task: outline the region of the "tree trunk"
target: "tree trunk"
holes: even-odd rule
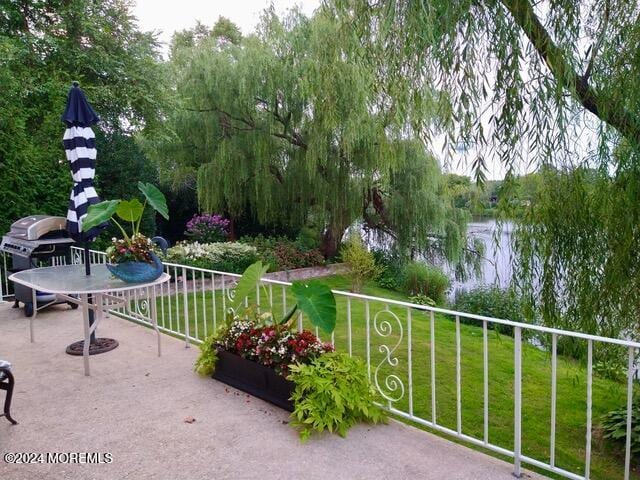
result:
[[[237,237],[234,218],[230,216],[226,216],[228,217],[230,221],[229,227],[228,238],[230,241],[236,241]]]
[[[326,260],[335,257],[338,252],[339,246],[345,231],[348,228],[335,222],[331,222],[324,231],[320,248]]]

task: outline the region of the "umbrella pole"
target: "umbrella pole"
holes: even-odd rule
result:
[[[102,338],[96,339],[96,333],[95,331],[90,335],[89,355],[104,353],[113,350],[118,346],[118,342],[116,340],[108,338]],[[67,354],[79,356],[83,355],[84,345],[84,340],[80,340],[66,347],[66,352]],[[85,242],[83,247],[85,271],[86,275],[91,275],[91,260],[88,242]],[[95,321],[95,317],[93,308],[88,308],[88,320],[90,327],[94,325]],[[90,306],[93,302],[92,294],[87,294],[87,302]]]
[[[91,267],[89,246],[88,242],[84,242],[84,257],[85,273],[88,277],[91,273]],[[88,310],[89,319],[89,323],[90,327],[94,325],[94,311],[91,307]],[[95,330],[91,333],[90,344],[96,344],[96,335]],[[93,301],[92,295],[90,293],[87,298],[88,303],[91,305]]]

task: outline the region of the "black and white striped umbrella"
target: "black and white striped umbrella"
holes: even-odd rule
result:
[[[73,82],[73,85],[69,92],[66,109],[62,119],[67,125],[63,139],[66,156],[69,162],[73,179],[73,184],[68,207],[66,228],[69,236],[78,242],[87,242],[95,238],[106,225],[98,226],[86,232],[81,231],[81,222],[86,215],[90,205],[101,202],[93,185],[97,152],[95,144],[95,135],[91,127],[99,118],[87,101],[77,82]]]

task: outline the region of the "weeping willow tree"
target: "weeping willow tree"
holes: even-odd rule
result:
[[[483,181],[491,158],[503,163],[510,179],[521,164],[540,168],[543,182],[515,231],[515,280],[547,323],[611,336],[637,329],[640,315],[638,257],[640,208],[637,201],[639,189],[640,101],[640,5],[631,0],[401,0],[378,2],[327,0],[323,7],[343,23],[342,36],[359,38],[361,59],[377,68],[384,90],[400,105],[413,105],[416,85],[427,81],[446,94],[436,105],[446,131],[445,150],[451,152],[462,143],[470,153],[463,161],[473,166],[477,180]],[[438,133],[430,123],[421,126],[425,139],[435,139]]]
[[[465,245],[465,219],[453,209],[444,195],[440,166],[418,137],[413,126],[432,119],[436,101],[427,84],[420,84],[421,98],[399,116],[395,101],[378,88],[376,70],[354,58],[355,45],[346,45],[338,33],[339,26],[331,17],[320,15],[308,18],[294,10],[282,20],[267,10],[256,34],[241,39],[232,23],[222,21],[210,31],[200,25],[193,31],[180,33],[173,43],[171,61],[177,105],[165,122],[170,133],[153,145],[154,157],[159,160],[163,171],[174,183],[196,182],[199,204],[203,210],[223,212],[233,218],[248,217],[257,223],[298,229],[309,223],[320,226],[323,252],[329,257],[335,255],[346,228],[361,221],[366,228],[392,239],[393,244],[405,252],[440,253],[453,262],[462,259]]]

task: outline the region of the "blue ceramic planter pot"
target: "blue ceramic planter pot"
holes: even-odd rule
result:
[[[111,273],[118,278],[128,283],[133,283],[150,282],[160,277],[163,272],[163,265],[159,258],[153,253],[151,253],[152,263],[140,262],[128,262],[117,264],[107,264],[106,266]]]

